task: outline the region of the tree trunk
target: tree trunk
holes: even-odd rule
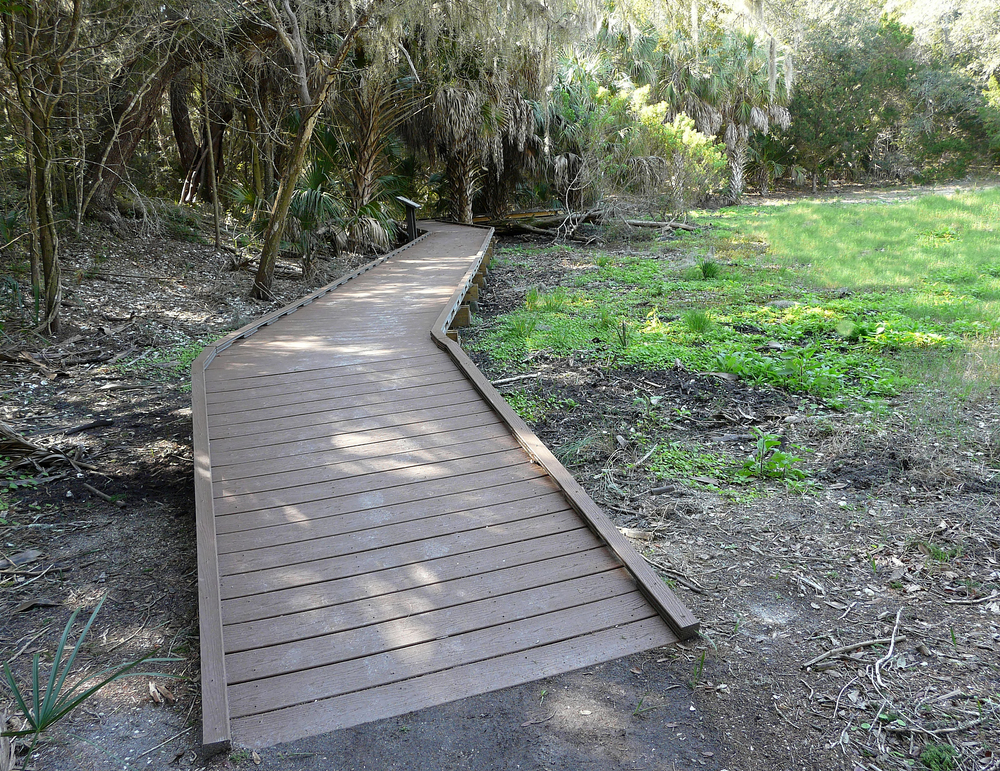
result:
[[[29,222],[32,234],[30,255],[33,291],[36,303],[38,329],[44,334],[56,334],[59,330],[59,309],[61,298],[61,274],[58,253],[58,236],[52,201],[51,144],[51,133],[47,114],[35,105],[30,105],[26,110],[26,146],[29,180],[28,210]]]
[[[40,126],[36,123],[33,129],[32,148],[34,158],[33,203],[37,228],[37,243],[42,282],[40,289],[41,309],[40,328],[43,333],[52,335],[59,332],[59,308],[61,300],[61,273],[58,255],[58,237],[52,199],[51,142],[47,126]]]
[[[377,2],[373,2],[356,19],[341,41],[337,54],[326,62],[326,74],[315,97],[307,98],[309,90],[304,58],[302,41],[298,34],[297,20],[292,19],[296,37],[295,42],[289,40],[285,29],[279,29],[278,34],[289,49],[295,52],[296,68],[300,75],[299,87],[302,92],[302,122],[289,151],[272,208],[259,263],[251,293],[252,298],[264,300],[272,298],[273,274],[282,234],[295,187],[304,167],[308,147],[315,127],[343,63],[357,36],[367,24]],[[274,7],[270,6],[273,13],[277,13]]]
[[[253,189],[256,207],[264,200],[265,192],[264,167],[258,116],[253,108],[247,108],[244,112],[244,120],[251,147],[251,172]]]
[[[190,64],[191,54],[184,46],[167,51],[160,45],[156,45],[128,64],[114,79],[111,86],[111,106],[99,120],[98,139],[87,149],[87,177],[85,181],[86,196],[83,210],[111,210],[114,206],[114,194],[118,186],[127,176],[129,163],[142,136],[150,126],[161,104],[163,94],[175,74]]]
[[[253,299],[268,300],[273,298],[271,290],[274,269],[284,227],[296,184],[303,170],[310,140],[322,108],[333,82],[333,76],[328,76],[320,95],[310,107],[300,126],[287,155],[274,203],[271,208],[269,223],[266,231],[259,264],[251,294]]]
[[[198,144],[191,126],[189,110],[187,101],[190,90],[190,81],[186,78],[175,78],[171,83],[169,92],[171,121],[173,132],[178,151],[181,171],[185,173],[195,164],[198,151]]]
[[[447,172],[452,192],[452,216],[458,222],[465,224],[473,224],[473,199],[475,192],[475,186],[479,162],[478,154],[468,149],[462,152],[450,155],[447,162]]]
[[[731,204],[739,204],[745,188],[745,171],[748,145],[746,140],[738,138],[733,147],[728,149],[730,172],[729,199]]]
[[[211,203],[214,199],[213,184],[217,184],[223,177],[225,166],[223,149],[225,134],[234,113],[232,104],[217,90],[209,89],[212,97],[209,112],[211,147],[206,144],[202,150],[210,157],[205,163],[203,177],[200,188],[200,196],[203,201]],[[214,158],[214,166],[210,163]],[[212,181],[213,173],[215,182]]]

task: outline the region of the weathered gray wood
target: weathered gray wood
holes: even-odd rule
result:
[[[593,573],[561,576],[560,582],[512,590],[498,596],[466,600],[463,593],[456,596],[440,594],[421,604],[422,598],[387,596],[377,601],[327,608],[291,618],[286,617],[226,627],[227,650],[226,667],[230,685],[334,664],[455,636],[498,627],[514,620],[530,619],[608,599],[636,593],[634,582],[619,565],[612,569]]]

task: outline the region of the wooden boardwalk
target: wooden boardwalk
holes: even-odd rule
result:
[[[415,243],[210,346],[195,363],[192,376],[200,599],[204,743],[267,746],[534,680],[673,642],[696,632],[697,622],[632,549],[593,502],[493,389],[446,333],[471,289],[482,280],[491,230],[423,222],[429,233]]]

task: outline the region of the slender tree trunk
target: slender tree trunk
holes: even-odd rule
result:
[[[175,77],[171,83],[169,92],[171,123],[178,152],[181,170],[186,174],[196,161],[198,153],[198,144],[191,126],[189,110],[187,101],[190,90],[190,82],[187,77]]]
[[[205,67],[202,63],[202,98],[205,122],[207,129],[207,147],[209,170],[208,178],[210,186],[210,191],[214,217],[214,248],[219,251],[221,245],[220,220],[221,219],[218,190],[218,180],[216,163],[215,140],[212,129],[212,124],[205,75]],[[221,131],[220,134],[220,152],[221,156]]]
[[[373,2],[355,21],[342,40],[336,55],[326,63],[326,75],[315,97],[310,96],[304,57],[304,46],[299,34],[297,21],[293,16],[291,20],[295,39],[289,39],[287,31],[282,27],[278,30],[278,34],[295,59],[302,102],[302,122],[290,148],[272,208],[259,263],[251,293],[252,298],[266,300],[273,296],[271,290],[274,269],[282,235],[296,184],[303,170],[310,140],[323,108],[337,78],[340,69],[357,36],[367,24],[376,3]],[[277,11],[269,2],[272,13],[280,25]]]
[[[244,111],[244,120],[251,147],[251,175],[254,195],[257,205],[264,200],[265,194],[264,165],[262,157],[263,153],[260,134],[258,117],[254,109],[249,108]]]
[[[302,122],[288,153],[273,205],[271,209],[268,227],[266,231],[259,264],[251,294],[254,299],[268,300],[272,298],[271,286],[273,282],[273,274],[280,243],[295,187],[304,167],[310,140],[320,115],[321,108],[330,86],[326,86],[322,92],[323,98],[314,104]]]
[[[29,198],[29,218],[33,233],[32,265],[33,287],[38,303],[38,318],[39,330],[46,334],[57,334],[59,330],[59,308],[61,300],[61,273],[58,255],[58,237],[52,199],[51,138],[47,118],[40,110],[32,110],[29,122],[28,142],[30,183]]]
[[[733,147],[728,149],[730,172],[729,198],[731,203],[735,204],[739,203],[745,188],[745,171],[748,147],[746,139],[738,138]]]
[[[114,194],[119,184],[127,177],[128,166],[142,136],[150,126],[162,102],[162,96],[175,74],[189,64],[189,52],[173,50],[168,53],[155,47],[132,62],[114,80],[111,91],[111,105],[100,121],[97,140],[87,149],[88,169],[85,185],[88,192],[84,204],[84,211],[97,209],[106,211],[114,208]]]

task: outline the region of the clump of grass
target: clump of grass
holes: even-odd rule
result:
[[[550,313],[562,311],[569,301],[569,294],[565,288],[560,286],[549,292],[543,293],[536,286],[529,289],[526,295],[525,305],[528,310]]]
[[[526,342],[535,332],[538,322],[538,318],[535,314],[513,316],[509,321],[510,335],[520,342]]]
[[[540,302],[540,307],[543,312],[558,312],[564,309],[569,300],[569,295],[566,289],[560,286],[555,288],[552,292],[544,294],[539,298]]]
[[[632,331],[626,320],[622,319],[616,329],[616,336],[618,344],[623,351],[627,349],[632,338]]]
[[[704,310],[691,308],[683,313],[682,318],[684,324],[688,330],[696,334],[703,334],[709,330],[712,326],[712,321],[708,312]]]
[[[598,317],[594,325],[600,330],[607,330],[615,325],[615,317],[611,310],[606,307],[601,307],[598,312]]]
[[[720,275],[721,269],[718,263],[710,258],[706,258],[698,263],[698,267],[700,271],[701,277],[705,280],[711,280],[716,278]]]

